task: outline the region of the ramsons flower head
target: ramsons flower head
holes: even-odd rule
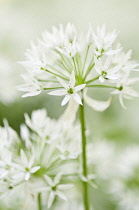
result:
[[[50,95],[65,96],[61,104],[62,106],[68,103],[73,98],[78,104],[82,105],[82,96],[84,99],[84,92],[86,93],[85,102],[89,102],[89,106],[98,111],[103,111],[111,105],[106,101],[98,101],[89,97],[86,90],[88,88],[105,88],[114,89],[113,95],[119,94],[120,99],[125,86],[130,86],[129,89],[132,89],[132,83],[125,84],[125,76],[129,81],[132,76],[132,71],[138,71],[139,64],[131,60],[131,49],[126,54],[120,44],[115,45],[118,34],[116,30],[108,33],[105,25],[98,27],[96,32],[91,26],[85,35],[79,34],[73,24],[69,23],[64,27],[62,24],[57,27],[53,26],[51,31],[46,31],[42,34],[42,38],[40,38],[36,44],[31,43],[31,50],[27,50],[26,56],[27,60],[20,63],[26,68],[27,72],[26,76],[24,76],[25,84],[20,87],[20,90],[26,92],[23,97],[39,95],[42,91],[46,91]],[[111,96],[107,101],[111,102]],[[136,94],[129,94],[134,97]],[[119,80],[121,84],[119,85]]]

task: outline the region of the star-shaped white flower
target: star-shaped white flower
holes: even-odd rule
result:
[[[64,90],[58,90],[52,91],[47,94],[51,95],[55,95],[60,96],[66,95],[65,96],[61,104],[61,106],[65,105],[70,99],[71,98],[73,97],[76,102],[82,105],[82,102],[80,97],[78,93],[76,92],[78,92],[84,88],[86,84],[82,84],[75,87],[75,78],[74,71],[72,71],[72,75],[71,73],[69,84],[68,84],[63,80],[62,79],[57,77],[57,78],[60,83],[64,88]]]
[[[41,84],[38,80],[33,77],[34,76],[30,74],[28,75],[23,75],[24,81],[25,79],[25,84],[22,85],[18,87],[18,90],[27,92],[26,94],[22,95],[23,99],[25,97],[31,96],[35,96],[40,94],[43,90],[43,88]]]
[[[34,162],[34,155],[32,155],[32,156],[29,161],[26,155],[22,149],[21,148],[20,154],[21,160],[21,164],[17,164],[17,170],[19,170],[19,172],[16,172],[18,173],[14,175],[13,178],[20,178],[24,177],[24,178],[27,182],[30,178],[31,174],[32,174],[39,170],[40,168],[40,166],[33,166]]]
[[[58,173],[54,179],[53,181],[49,176],[45,175],[44,176],[45,180],[47,184],[47,186],[45,187],[40,188],[40,191],[48,191],[50,192],[48,200],[48,205],[47,203],[48,208],[50,208],[56,196],[57,196],[62,199],[65,200],[67,200],[67,198],[63,192],[60,192],[68,189],[69,189],[73,187],[73,184],[60,184],[60,182],[62,175],[61,173]]]
[[[136,91],[132,89],[131,85],[134,84],[134,83],[139,81],[139,78],[129,78],[131,79],[127,78],[126,80],[125,76],[120,84],[120,80],[117,85],[120,88],[118,89],[117,89],[111,92],[111,94],[118,95],[119,95],[119,99],[120,103],[125,110],[126,108],[126,106],[124,104],[124,99],[123,101],[124,97],[126,99],[132,99],[134,97],[139,97],[138,91],[137,93]]]
[[[62,48],[58,47],[56,49],[64,55],[69,58],[73,57],[77,54],[76,53],[80,51],[80,47],[76,39],[76,38],[75,36],[72,42],[73,43],[69,42],[65,43],[63,47]]]
[[[100,28],[101,27],[97,27],[97,33],[95,34],[92,29],[92,34],[93,40],[95,44],[95,48],[94,52],[96,56],[101,56],[102,54],[109,55],[113,55],[119,52],[121,49],[112,50],[112,45],[114,42],[117,36],[117,32],[115,31],[114,31],[111,33],[106,33],[106,26],[104,25]],[[90,32],[91,34],[91,29]]]
[[[112,64],[112,60],[110,55],[105,61],[105,63],[102,62],[102,60],[98,59],[95,58],[95,69],[100,76],[99,79],[102,84],[105,80],[109,79],[110,82],[114,82],[118,79],[119,79],[120,76],[118,71],[121,69],[122,65],[120,64],[113,67]]]

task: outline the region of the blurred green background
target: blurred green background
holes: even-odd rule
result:
[[[116,28],[119,31],[118,40],[122,45],[126,51],[132,48],[133,52],[133,59],[139,61],[139,1],[137,0],[89,0],[19,0],[0,0],[0,56],[5,59],[10,60],[12,74],[14,75],[9,77],[19,86],[22,82],[21,75],[24,70],[17,62],[25,59],[24,54],[26,49],[30,47],[30,40],[36,40],[44,30],[51,29],[51,25],[65,24],[68,22],[74,23],[78,30],[81,31],[86,32],[90,23],[94,29],[98,25],[106,24],[109,31]],[[111,141],[117,142],[118,145],[122,145],[131,144],[139,141],[139,100],[138,98],[131,101],[126,101],[127,110],[125,110],[120,106],[118,98],[115,97],[110,108],[103,113],[94,112],[88,107],[86,111],[87,117],[87,123],[92,132],[93,139],[98,138],[105,138]],[[36,97],[22,99],[20,93],[17,93],[17,98],[9,104],[1,99],[1,93],[8,91],[7,86],[10,88],[8,78],[6,78],[3,87],[1,84],[0,97],[0,125],[3,125],[3,118],[7,118],[11,126],[19,132],[20,124],[24,122],[24,113],[26,112],[30,114],[32,110],[45,107],[51,117],[57,117],[62,113],[65,108],[61,107],[60,104],[61,98],[57,97],[51,97],[44,93]],[[114,206],[109,208],[110,204],[104,194],[102,197],[99,193],[101,202],[95,202],[101,206],[99,206],[95,209],[102,210],[114,209]],[[1,69],[0,82],[2,85],[4,71],[7,69]],[[137,84],[137,88],[139,92],[139,84]],[[100,100],[103,93],[100,92]],[[15,91],[18,92],[15,87]]]

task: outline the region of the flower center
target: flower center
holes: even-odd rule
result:
[[[8,189],[11,189],[9,190],[13,189],[13,186],[9,186]]]
[[[7,170],[9,170],[11,168],[10,165],[6,165],[5,168]]]
[[[45,138],[46,140],[50,140],[50,136],[47,135]]]
[[[30,170],[27,166],[25,169],[28,173]]]
[[[103,71],[101,73],[102,76],[106,76],[107,74],[107,72]]]
[[[69,88],[67,92],[70,94],[73,94],[74,90],[71,88]]]
[[[123,86],[121,85],[119,88],[120,91],[123,90]]]
[[[51,190],[52,189],[54,191],[56,191],[57,186],[52,186]]]

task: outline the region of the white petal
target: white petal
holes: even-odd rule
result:
[[[37,187],[37,191],[39,192],[46,191],[50,191],[51,188],[49,187],[39,187],[41,188]]]
[[[122,94],[119,94],[119,99],[121,106],[125,109],[127,109],[125,105],[124,106],[123,98]]]
[[[28,160],[23,150],[21,148],[20,153],[20,155],[22,163],[25,165],[26,165],[28,164]]]
[[[88,177],[87,179],[84,175],[80,175],[81,180],[85,182],[88,182]]]
[[[42,91],[34,91],[36,92],[32,92],[22,95],[22,98],[25,98],[26,97],[39,95]]]
[[[115,80],[119,78],[119,76],[115,74],[108,74],[106,77],[109,79]]]
[[[30,172],[27,172],[25,175],[25,179],[26,181],[29,180],[30,176]]]
[[[90,181],[89,182],[89,183],[93,188],[98,189],[98,187],[94,182]]]
[[[72,89],[75,85],[75,75],[74,70],[73,70],[70,77],[70,85]]]
[[[56,192],[57,196],[58,196],[62,199],[66,201],[67,201],[67,197],[60,191],[58,191]]]
[[[93,99],[89,97],[88,96],[86,92],[85,91],[84,96],[85,102],[92,108],[96,111],[102,112],[103,111],[104,111],[110,106],[113,96],[111,97],[106,101],[100,101]]]
[[[13,179],[17,179],[25,177],[24,176],[24,172],[20,172],[12,176]]]
[[[52,91],[46,94],[52,95],[61,96],[68,94],[67,93],[67,91],[65,90],[54,90],[56,91]]]
[[[103,76],[100,76],[99,79],[102,84],[105,80]]]
[[[44,177],[49,186],[52,186],[53,185],[53,181],[52,180],[49,176],[45,175],[44,176]]]
[[[58,185],[57,189],[58,187],[58,190],[67,190],[73,187],[75,185],[71,184],[62,184]]]
[[[107,55],[113,55],[121,51],[123,49],[121,48],[122,49],[112,50],[108,51],[103,54]]]
[[[83,89],[86,85],[87,84],[81,84],[83,85],[79,85],[74,88],[75,91],[77,92]]]
[[[48,199],[48,208],[50,208],[54,200],[55,196],[54,192],[51,191]]]
[[[33,173],[34,173],[40,169],[40,166],[36,166],[32,168],[31,168],[30,172]]]
[[[1,170],[0,171],[0,179],[4,177],[8,174],[8,171],[3,169]]]
[[[62,101],[61,106],[64,106],[67,102],[68,104],[69,99],[70,101],[71,95],[66,95]]]
[[[57,78],[57,79],[64,88],[67,89],[68,87],[67,83],[62,79],[58,77]]]
[[[93,31],[91,26],[90,25],[88,32],[87,33],[86,42],[88,45],[92,44],[93,40],[93,34],[92,36]]]
[[[72,98],[71,98],[65,111],[62,118],[64,123],[65,125],[65,123],[69,124],[70,123],[71,124],[75,121],[76,117],[77,109],[78,111],[79,104],[75,102],[76,101]]]
[[[82,102],[80,96],[76,93],[75,92],[73,97],[74,99],[78,104],[82,105]]]
[[[121,91],[117,89],[117,90],[112,91],[111,94],[119,94],[120,92]]]
[[[32,168],[32,167],[34,163],[34,157],[35,159],[34,155],[32,155],[28,163],[28,168]]]
[[[62,173],[58,173],[55,178],[54,181],[55,186],[56,185],[60,182],[62,175]]]
[[[135,97],[139,97],[139,93],[134,90],[130,88],[128,88],[127,93],[127,95]],[[125,94],[126,94],[126,93],[125,92]]]

